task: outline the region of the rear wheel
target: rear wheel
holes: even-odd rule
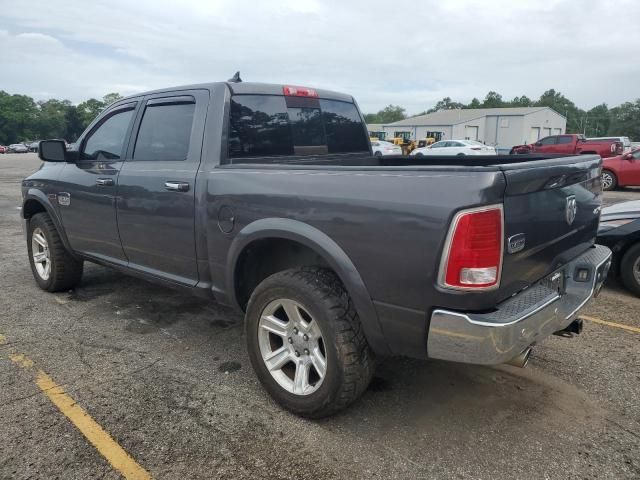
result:
[[[640,297],[640,243],[638,243],[627,250],[627,251],[622,258],[620,265],[621,277],[626,288],[636,295]]]
[[[30,263],[33,275],[40,288],[50,292],[64,291],[74,287],[79,283],[83,270],[83,262],[72,257],[65,248],[52,220],[47,213],[38,213],[30,219],[28,229],[28,240],[27,244]]]
[[[330,271],[316,266],[278,272],[264,280],[251,295],[246,315],[246,328],[248,351],[254,369],[263,386],[276,401],[291,412],[311,418],[328,416],[346,407],[358,398],[369,384],[374,368],[374,359],[363,333],[361,325],[350,298],[337,276]]]
[[[618,183],[616,175],[612,171],[608,170],[602,170],[602,182],[603,190],[607,191],[614,190],[617,186]]]

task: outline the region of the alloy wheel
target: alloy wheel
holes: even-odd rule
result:
[[[32,249],[32,256],[35,268],[39,276],[44,280],[48,280],[51,273],[51,262],[49,246],[45,234],[41,228],[36,228],[32,233],[31,241]]]
[[[261,356],[266,367],[277,383],[289,393],[302,396],[311,394],[319,388],[325,377],[327,370],[327,362],[325,346],[321,330],[318,324],[303,305],[293,300],[284,298],[271,301],[262,312],[258,325],[258,340]]]

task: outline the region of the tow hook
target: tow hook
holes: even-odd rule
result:
[[[565,329],[556,332],[553,334],[561,337],[570,338],[581,333],[583,328],[583,320],[579,318],[569,324]]]

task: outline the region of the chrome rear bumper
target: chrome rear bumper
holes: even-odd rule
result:
[[[481,314],[468,313],[439,309],[433,310],[429,328],[427,346],[428,356],[432,358],[467,363],[487,365],[505,363],[518,355],[531,345],[564,328],[571,323],[590,299],[599,293],[611,263],[611,252],[607,247],[596,245],[563,267],[560,272],[564,279],[564,285],[559,289],[557,284],[545,279],[500,304],[494,312]],[[578,270],[588,270],[586,281],[577,281]]]

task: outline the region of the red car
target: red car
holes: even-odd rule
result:
[[[640,186],[640,148],[628,153],[609,158],[603,159],[602,182],[604,190],[612,190],[618,187],[629,186]]]
[[[575,154],[597,154],[604,158],[612,157],[623,153],[624,147],[623,143],[613,138],[597,140],[590,140],[579,134],[566,134],[544,137],[533,144],[516,146],[511,149],[511,154],[542,153]]]
[[[7,149],[7,147],[3,145],[0,145],[0,154],[2,154],[6,153]]]

